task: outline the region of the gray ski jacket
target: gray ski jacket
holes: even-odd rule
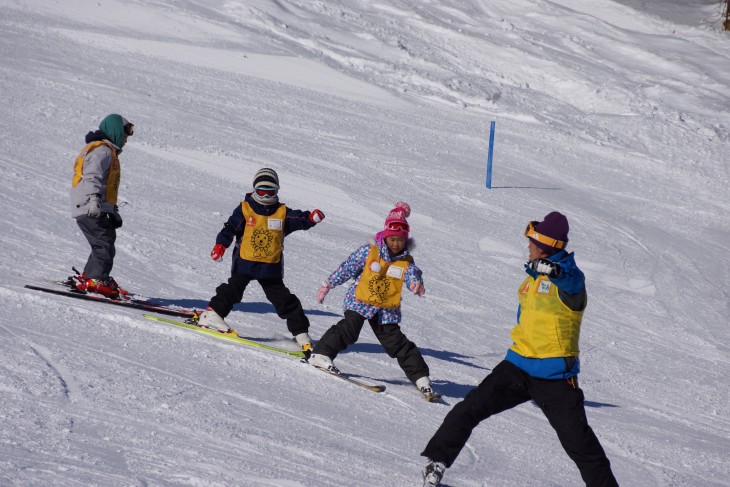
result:
[[[110,172],[114,163],[119,164],[116,154],[119,148],[108,140],[104,140],[104,144],[100,145],[92,150],[88,151],[89,146],[85,147],[76,159],[74,171],[74,180],[77,184],[73,184],[70,191],[71,205],[71,216],[75,218],[87,215],[91,195],[100,194],[101,208],[102,212],[109,213],[119,213],[115,202],[107,201],[108,195],[107,187],[110,183]],[[111,184],[119,184],[118,179],[115,183],[113,180]],[[115,172],[119,174],[118,166]]]

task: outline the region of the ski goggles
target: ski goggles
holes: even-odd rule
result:
[[[134,133],[134,124],[130,123],[128,123],[124,125],[124,131],[125,135],[130,136],[132,136]]]
[[[384,229],[393,231],[410,232],[410,228],[408,224],[403,222],[395,221],[393,222],[389,222],[386,227],[387,228]]]
[[[561,249],[565,248],[565,242],[544,235],[537,232],[535,228],[539,222],[537,221],[530,221],[527,226],[524,233],[525,236],[539,242],[554,248]]]
[[[278,193],[278,188],[262,187],[258,187],[260,188],[255,188],[255,192],[260,198],[265,199],[272,199],[276,197]]]

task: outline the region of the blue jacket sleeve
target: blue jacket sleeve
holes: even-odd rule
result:
[[[311,211],[296,210],[287,207],[285,227],[285,236],[295,231],[302,230],[307,230],[316,225],[312,222],[308,218]]]
[[[577,266],[575,262],[573,253],[568,253],[564,250],[549,257],[547,259],[558,265],[561,271],[559,276],[550,278],[550,281],[556,285],[561,292],[571,295],[577,294],[581,292],[585,289],[585,277],[583,273]],[[535,279],[539,275],[528,267],[529,264],[525,264],[525,268],[527,273]]]
[[[585,277],[583,273],[577,266],[572,253],[565,255],[555,261],[560,267],[561,271],[558,276],[550,279],[558,288],[562,292],[570,295],[574,295],[582,292],[585,288]]]
[[[405,284],[407,289],[410,289],[411,284],[415,282],[416,283],[424,284],[423,282],[422,271],[413,262],[408,265],[405,274]]]
[[[349,280],[357,277],[363,271],[369,251],[369,245],[367,244],[360,247],[350,254],[346,260],[340,264],[340,266],[328,277],[327,282],[333,287],[343,284]]]
[[[233,211],[227,222],[225,223],[223,228],[216,237],[216,244],[223,244],[226,248],[230,246],[234,239],[242,237],[244,228],[244,217],[241,206],[239,204]]]

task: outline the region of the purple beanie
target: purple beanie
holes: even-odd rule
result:
[[[554,211],[546,215],[543,220],[535,225],[535,231],[540,234],[562,242],[564,243],[561,249],[538,241],[530,237],[530,239],[536,246],[549,255],[551,255],[566,247],[568,240],[569,225],[566,217],[558,212]]]

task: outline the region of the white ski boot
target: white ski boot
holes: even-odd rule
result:
[[[441,397],[441,395],[432,390],[431,384],[432,384],[430,379],[427,375],[418,379],[415,383],[417,388],[422,394],[427,401],[431,402],[438,401]]]
[[[308,361],[312,365],[318,368],[333,374],[338,374],[341,372],[334,365],[332,361],[328,356],[321,354],[312,354]]]
[[[211,308],[207,307],[205,311],[199,316],[198,325],[205,328],[218,331],[222,333],[227,333],[230,331],[230,327],[226,324],[223,318],[219,315]]]
[[[306,333],[301,333],[295,336],[294,335],[294,339],[301,348],[307,359],[311,354],[313,347],[312,341],[310,336]]]

